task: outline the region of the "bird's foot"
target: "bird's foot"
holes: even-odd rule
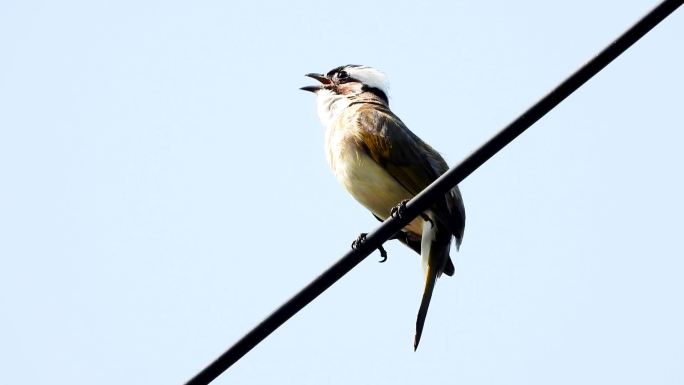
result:
[[[406,209],[406,205],[409,200],[410,199],[405,199],[395,206],[390,210],[390,216],[393,218],[401,218],[403,215]],[[434,228],[434,222],[424,213],[422,213],[418,215],[425,221],[430,223],[432,228],[433,226]]]
[[[368,233],[362,233],[357,237],[358,238],[351,243],[351,247],[352,249],[356,249],[366,240],[367,234]]]
[[[357,238],[357,239],[353,241],[351,245],[352,249],[357,249],[361,244],[365,242],[367,234],[368,233],[361,233]],[[387,259],[388,255],[386,251],[382,245],[381,245],[377,248],[380,253],[381,257],[380,263],[384,263]]]
[[[406,205],[409,200],[410,199],[405,199],[395,206],[390,210],[390,216],[393,218],[401,218],[403,215],[406,209]]]
[[[378,250],[380,253],[381,259],[377,262],[382,263],[386,262],[388,255],[386,251],[382,245],[381,244],[378,248]]]

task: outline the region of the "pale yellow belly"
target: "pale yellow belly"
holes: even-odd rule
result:
[[[407,191],[388,173],[362,151],[348,147],[342,153],[338,153],[331,165],[338,180],[355,199],[379,218],[386,219],[390,214],[391,209],[403,200],[414,197]],[[422,219],[418,218],[408,225],[404,229],[418,236],[422,233]]]

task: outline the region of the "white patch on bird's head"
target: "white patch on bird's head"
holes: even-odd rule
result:
[[[340,68],[348,73],[350,77],[369,87],[381,90],[385,95],[389,96],[389,83],[386,75],[382,72],[372,67],[361,65],[348,65]]]

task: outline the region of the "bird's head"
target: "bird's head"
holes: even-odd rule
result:
[[[334,68],[326,74],[310,73],[305,75],[317,80],[322,84],[300,88],[317,94],[322,91],[326,91],[333,94],[351,97],[367,92],[371,93],[387,102],[388,84],[386,75],[374,68],[368,66],[358,65],[345,65]]]
[[[379,101],[388,105],[388,82],[385,74],[372,67],[360,65],[345,65],[334,68],[325,74],[311,73],[305,75],[320,82],[321,84],[302,87],[302,90],[313,92],[317,95],[318,113],[322,122],[326,127],[345,108],[355,101]]]

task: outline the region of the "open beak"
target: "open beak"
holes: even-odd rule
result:
[[[312,92],[316,93],[318,91],[322,89],[326,86],[332,84],[331,80],[324,75],[315,73],[310,73],[305,75],[306,76],[317,80],[322,84],[318,85],[301,87],[300,89],[303,90]]]

